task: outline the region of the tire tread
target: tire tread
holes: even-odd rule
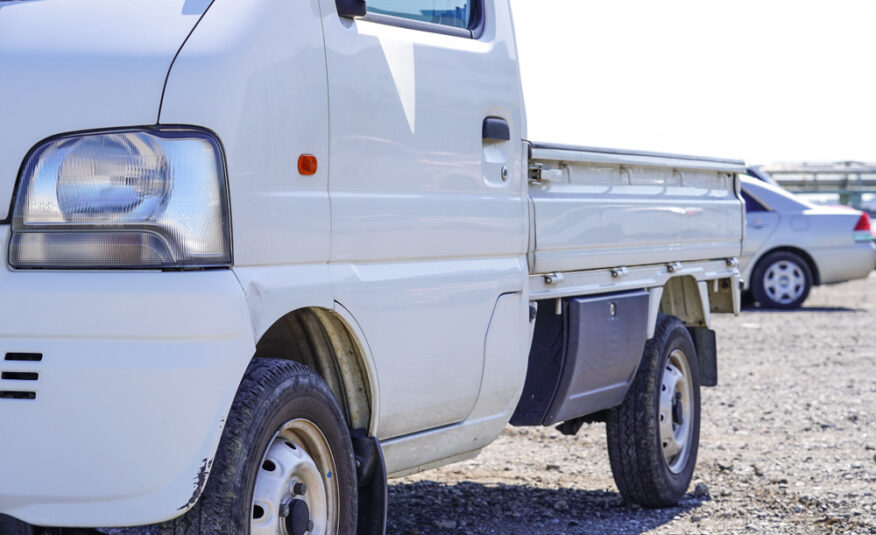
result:
[[[610,464],[617,487],[626,501],[653,508],[674,505],[680,497],[677,491],[665,484],[665,476],[661,471],[666,470],[662,452],[655,447],[655,437],[659,437],[659,428],[656,419],[652,415],[654,394],[657,388],[657,367],[661,364],[664,348],[678,328],[682,330],[692,348],[693,344],[683,324],[673,316],[659,315],[654,337],[646,343],[641,364],[622,404],[608,412],[606,423],[607,439]],[[690,453],[694,464],[696,459],[696,436]],[[690,362],[692,373],[696,373],[696,362]],[[697,355],[691,354],[688,359],[695,361]]]
[[[349,443],[345,420],[330,389],[323,379],[308,367],[292,361],[259,357],[251,362],[241,383],[224,427],[220,446],[201,497],[189,511],[182,516],[158,525],[157,535],[178,535],[241,534],[246,532],[246,525],[226,525],[227,512],[233,508],[236,497],[233,493],[221,493],[219,489],[232,489],[239,485],[239,476],[233,469],[247,453],[243,447],[253,430],[252,423],[256,414],[269,409],[279,391],[286,387],[285,383],[291,379],[299,390],[306,393],[313,392],[334,402],[330,408],[336,425],[343,429]],[[356,508],[352,507],[347,511],[341,511],[349,517],[342,524],[356,526]]]

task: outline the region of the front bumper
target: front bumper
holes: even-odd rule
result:
[[[0,379],[0,512],[36,525],[104,527],[150,524],[177,516],[193,505],[205,483],[233,397],[255,347],[244,293],[231,270],[188,272],[97,272],[15,271],[0,267],[0,370],[5,378]],[[8,244],[8,226],[0,227],[0,243]],[[29,361],[14,353],[30,354]]]

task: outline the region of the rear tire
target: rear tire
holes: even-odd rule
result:
[[[357,513],[357,480],[351,441],[342,412],[328,386],[315,372],[297,363],[274,359],[254,359],[242,381],[228,418],[214,463],[201,498],[184,516],[161,525],[160,535],[231,535],[297,533],[312,535],[352,535],[356,533]]]
[[[674,316],[659,315],[654,337],[646,343],[641,364],[622,404],[608,412],[606,423],[609,458],[615,482],[625,500],[646,507],[661,507],[675,505],[686,491],[691,481],[696,461],[699,440],[700,406],[699,373],[695,349],[687,328]]]
[[[786,251],[776,251],[768,254],[758,262],[752,274],[751,288],[755,299],[762,307],[777,309],[792,309],[800,307],[807,298],[812,286],[812,273],[806,261],[797,254]]]

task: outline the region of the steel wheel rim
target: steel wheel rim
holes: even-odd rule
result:
[[[339,521],[339,493],[336,474],[336,466],[329,444],[321,430],[311,421],[304,419],[294,419],[285,423],[269,442],[260,464],[254,485],[250,520],[250,535],[324,535],[337,533]]]
[[[765,272],[763,278],[763,287],[770,299],[779,304],[786,305],[793,303],[803,295],[806,285],[806,279],[802,267],[796,263],[790,260],[780,260],[770,265]]]
[[[689,456],[693,430],[693,394],[690,368],[685,353],[680,349],[676,349],[671,352],[663,369],[660,380],[660,393],[658,419],[661,448],[665,462],[672,473],[678,474],[683,470]]]

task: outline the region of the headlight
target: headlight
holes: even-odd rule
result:
[[[137,130],[66,136],[49,141],[33,150],[23,168],[14,209],[9,256],[10,266],[21,268],[155,268],[227,266],[231,264],[230,227],[223,156],[218,141],[207,132],[190,129]]]

